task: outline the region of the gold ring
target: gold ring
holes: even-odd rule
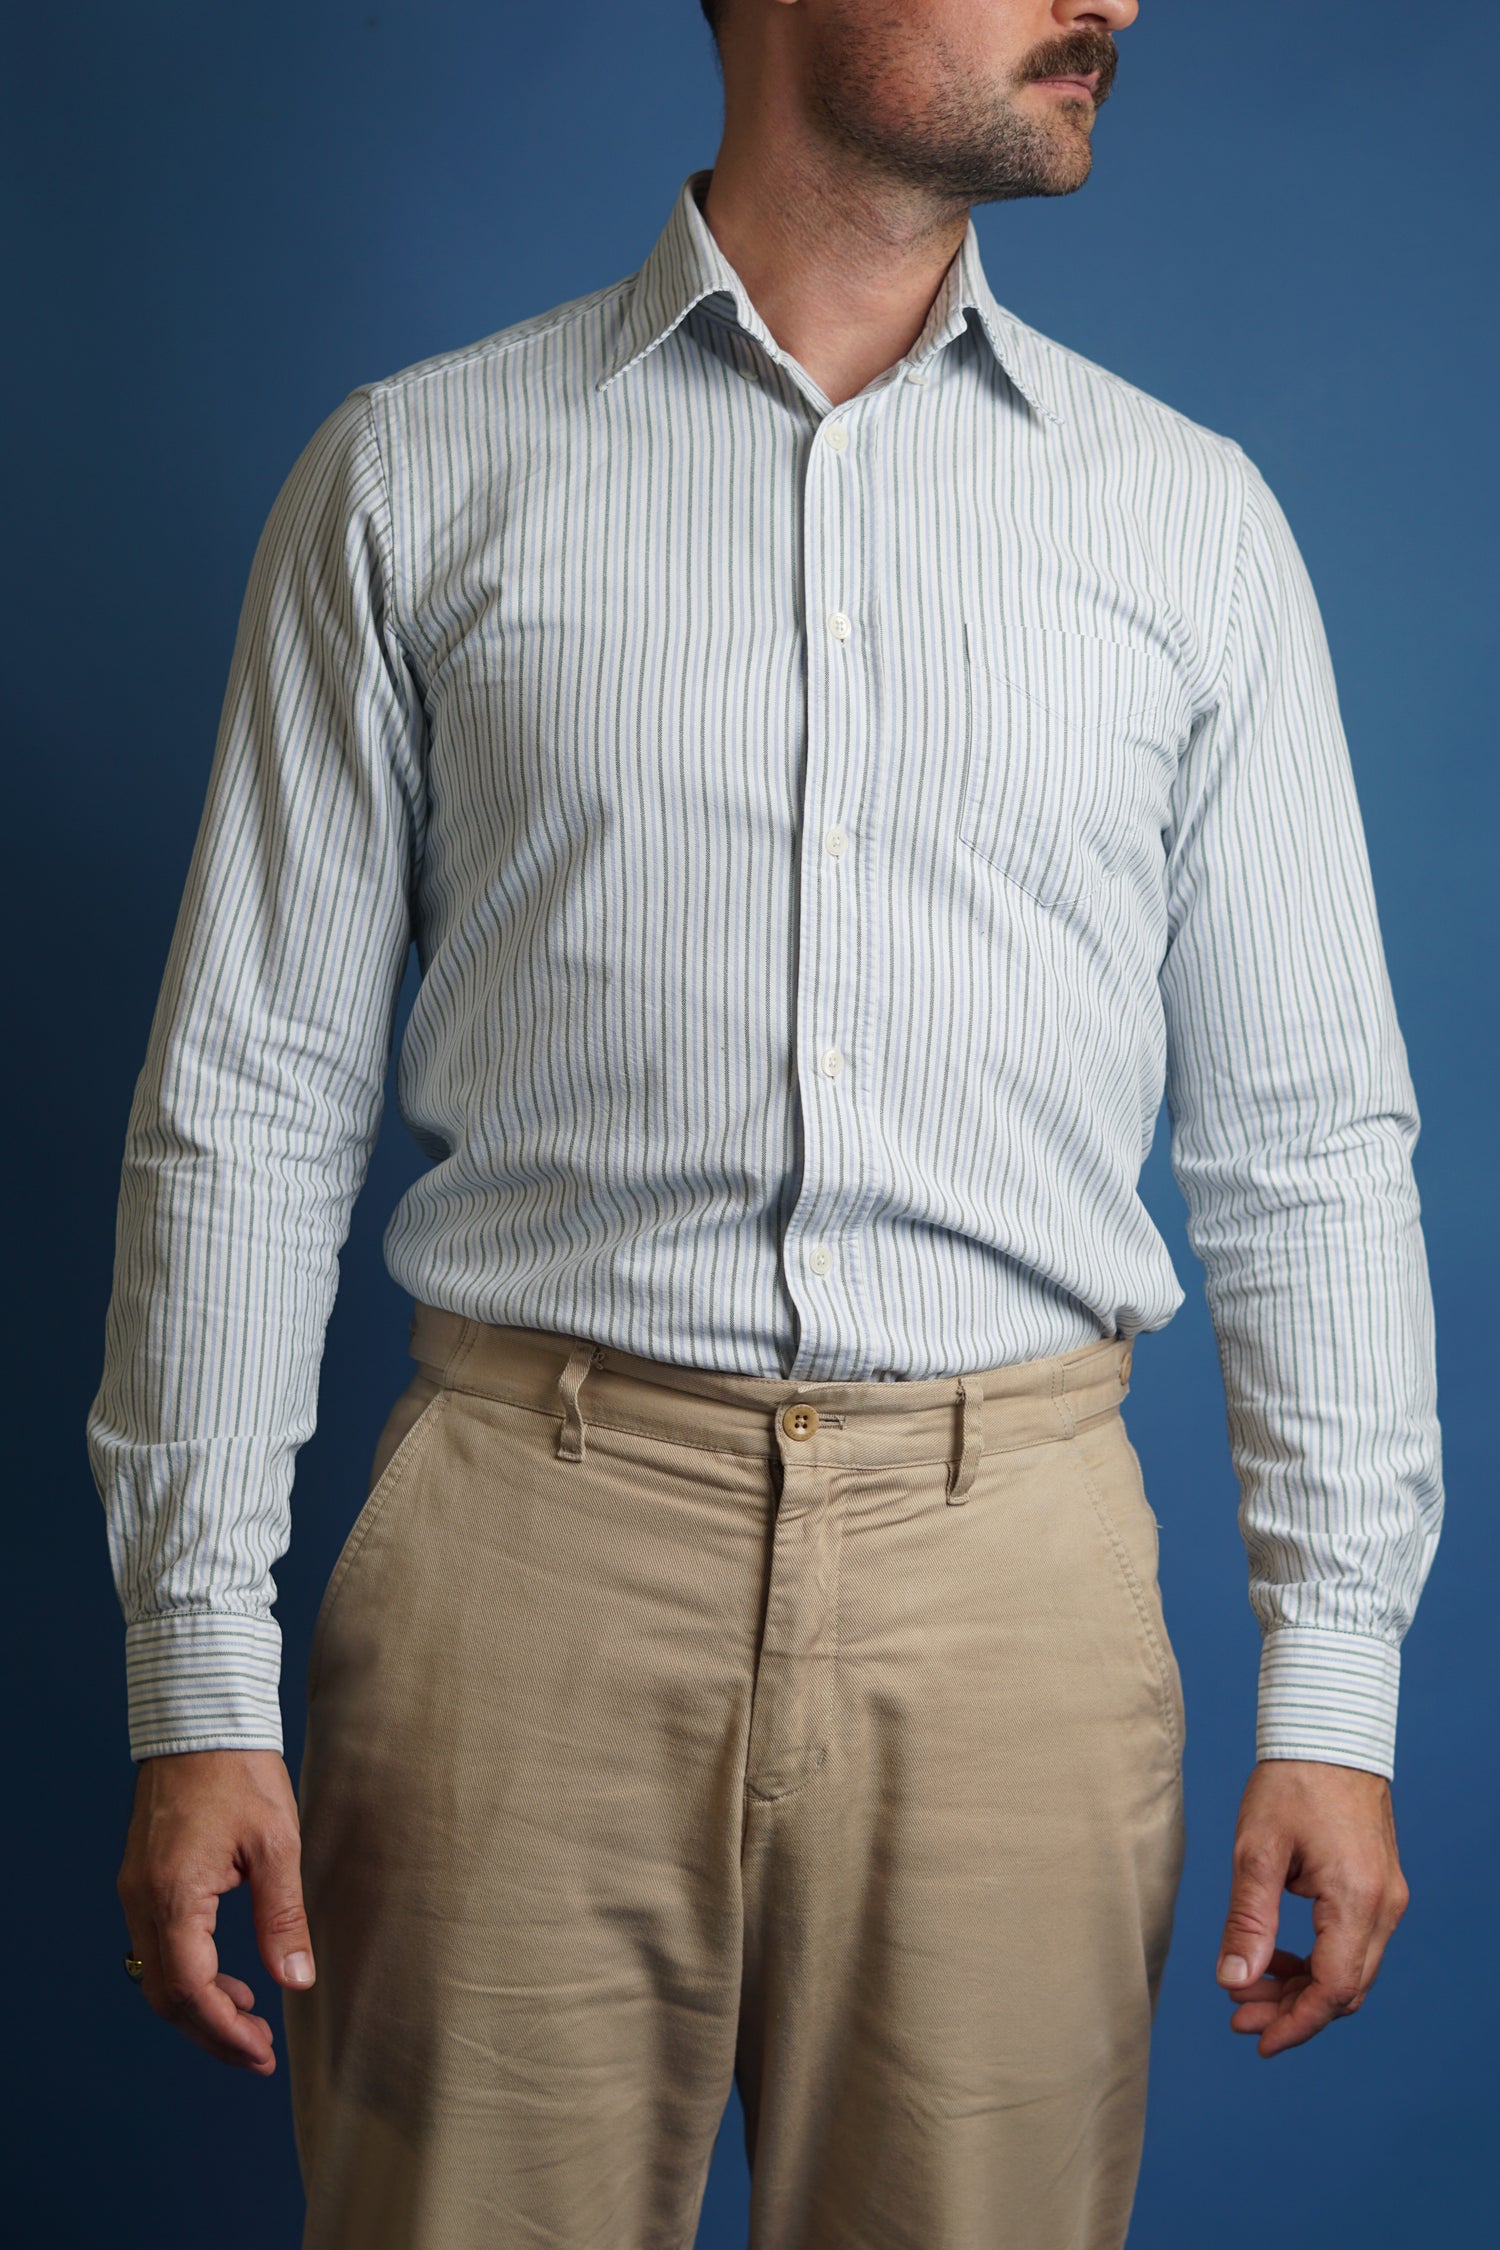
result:
[[[128,1952],[123,1958],[126,1974],[134,1981],[139,1983],[143,1977],[144,1969],[144,1962],[138,1957]]]

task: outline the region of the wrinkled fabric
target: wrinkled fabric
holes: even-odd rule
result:
[[[420,1368],[381,1432],[369,1495],[329,1580],[311,1644],[308,1737],[297,1790],[317,1984],[282,1996],[294,2118],[309,2207],[303,2250],[688,2250],[731,2082],[739,2083],[752,2179],[750,2250],[1118,2250],[1125,2238],[1144,2132],[1149,2041],[1183,1859],[1183,1693],[1160,1602],[1156,1527],[1121,1413],[1131,1354],[1123,1339],[951,1381],[802,1383],[672,1367],[561,1335],[489,1326],[418,1304],[412,1332]]]

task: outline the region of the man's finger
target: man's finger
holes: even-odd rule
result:
[[[206,2030],[200,2018],[177,2018],[177,2026],[187,2038],[217,2060],[262,2076],[274,2074],[275,2064],[272,2028],[265,2018],[245,2009],[240,2012],[239,2022],[255,2034],[264,2054],[249,2055],[236,2046],[232,2047],[217,2033]]]
[[[1308,1959],[1279,1947],[1274,1949],[1266,1968],[1259,1977],[1246,1978],[1243,1983],[1225,1987],[1227,1995],[1241,2005],[1253,2000],[1276,1999],[1287,1979],[1309,1973]]]
[[[150,1966],[142,1980],[152,2006],[220,2060],[239,2063],[264,2074],[275,2068],[270,2025],[241,2008],[219,1980],[218,1959],[210,1918],[217,1909],[216,1897],[206,1903],[169,1900],[156,1908],[154,1931],[157,1972],[153,1980]]]
[[[247,1847],[247,1870],[252,1892],[252,1905],[259,1949],[267,1967],[280,1983],[298,1990],[313,1984],[315,1967],[303,1898],[300,1874],[300,1837],[294,1825],[278,1825],[263,1829]]]
[[[1290,1858],[1290,1845],[1263,1833],[1237,1844],[1234,1856],[1230,1903],[1224,1927],[1217,1973],[1220,1983],[1231,1990],[1252,1983],[1267,1971],[1275,1949],[1281,1899]]]
[[[1259,2050],[1265,2057],[1309,2040],[1339,2016],[1358,2011],[1368,1985],[1367,1963],[1377,1910],[1376,1902],[1330,1896],[1317,1900],[1314,1913],[1315,1941],[1308,1963],[1310,1982],[1285,2000],[1263,2033]]]
[[[1262,1977],[1232,1991],[1229,1996],[1236,2002],[1230,2021],[1230,2028],[1239,2036],[1258,2036],[1310,1977],[1308,1959],[1278,1948],[1273,1954],[1269,1969]]]

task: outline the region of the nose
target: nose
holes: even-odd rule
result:
[[[1138,0],[1089,0],[1087,5],[1071,5],[1068,0],[1059,0],[1057,14],[1068,29],[1095,28],[1111,33],[1127,27],[1134,22],[1138,14]]]

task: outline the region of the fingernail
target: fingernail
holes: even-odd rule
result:
[[[286,1957],[283,1965],[284,1975],[290,1983],[296,1986],[308,1986],[314,1981],[313,1963],[309,1954],[299,1950]]]
[[[1248,1964],[1244,1959],[1236,1955],[1227,1955],[1220,1960],[1217,1973],[1220,1981],[1231,1984],[1247,1981],[1248,1976]]]

